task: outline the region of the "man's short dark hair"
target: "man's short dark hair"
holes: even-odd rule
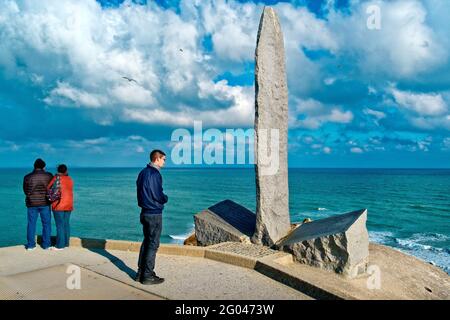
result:
[[[64,164],[60,164],[57,168],[57,172],[63,174],[65,174],[66,173],[68,169],[66,165]]]
[[[34,162],[34,168],[37,169],[44,169],[46,167],[46,163],[41,159],[40,158],[38,159]]]
[[[159,150],[155,149],[157,150],[153,150],[150,154],[150,158],[151,162],[155,162],[158,159],[164,156],[166,156],[166,155],[163,151]]]

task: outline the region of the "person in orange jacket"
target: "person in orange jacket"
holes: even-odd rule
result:
[[[58,182],[56,179],[59,178],[59,188],[60,195],[59,199],[52,202],[52,209],[54,216],[57,231],[56,244],[54,250],[63,250],[64,248],[69,246],[70,234],[70,226],[69,222],[71,213],[73,210],[73,181],[68,174],[68,169],[66,165],[62,164],[57,167],[58,172],[48,185],[48,189],[50,190],[55,182]]]

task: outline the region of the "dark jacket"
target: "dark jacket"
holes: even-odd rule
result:
[[[52,180],[53,176],[49,173],[41,169],[36,169],[31,173],[24,177],[23,186],[23,190],[26,196],[26,207],[32,207],[47,206],[51,204],[50,203],[47,198],[47,192],[46,194],[48,184]]]
[[[163,193],[162,182],[162,177],[158,169],[155,168],[150,165],[146,165],[148,166],[142,170],[139,175],[136,182],[137,188],[137,194],[138,204],[142,209],[141,213],[148,214],[162,214],[163,209],[164,205],[168,201],[168,197]]]

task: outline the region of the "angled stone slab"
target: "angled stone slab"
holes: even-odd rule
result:
[[[255,233],[252,239],[254,243],[271,246],[288,233],[290,227],[287,158],[288,104],[288,92],[285,65],[285,56],[283,35],[276,12],[271,7],[265,7],[260,20],[255,57],[255,160],[256,182],[256,216],[257,216]]]
[[[337,272],[351,278],[355,277],[366,272],[369,253],[369,241],[368,232],[366,227],[367,215],[367,209],[363,209],[348,213],[302,224],[278,243],[276,247],[286,252],[293,254],[296,261],[306,264]]]
[[[254,213],[246,208],[230,200],[224,200],[195,215],[194,214],[195,230],[195,234],[198,245],[206,246],[229,241],[236,242],[251,243],[250,238],[255,231],[256,217]]]

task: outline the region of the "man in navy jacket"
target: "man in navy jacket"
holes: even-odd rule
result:
[[[138,264],[138,270],[135,279],[143,284],[157,284],[161,283],[165,280],[157,276],[154,271],[156,254],[159,247],[162,227],[162,212],[164,208],[164,204],[168,202],[168,197],[163,192],[162,181],[162,177],[159,170],[164,166],[166,158],[165,153],[160,150],[153,150],[150,155],[151,162],[141,171],[136,181],[137,187],[137,194],[138,204],[141,208],[140,221],[143,226],[144,239],[141,246]]]

